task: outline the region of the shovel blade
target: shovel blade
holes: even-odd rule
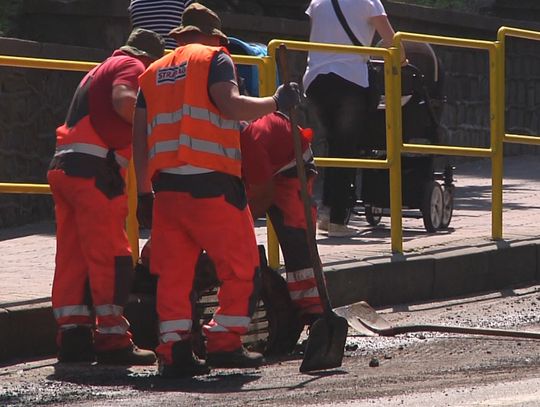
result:
[[[311,326],[302,363],[299,369],[302,373],[341,367],[348,330],[348,324],[346,319],[337,315],[332,312],[325,315],[319,319]]]

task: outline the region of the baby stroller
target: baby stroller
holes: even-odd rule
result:
[[[404,143],[425,144],[439,144],[439,125],[445,98],[442,91],[442,75],[440,62],[429,44],[405,42],[404,46],[410,64],[402,69],[402,123]],[[448,227],[452,218],[454,189],[453,167],[446,165],[443,171],[435,172],[434,157],[430,155],[402,154],[402,205],[404,209],[403,217],[422,218],[426,230],[431,233]],[[363,205],[367,222],[371,225],[377,225],[383,215],[389,215],[389,170],[365,169],[362,173],[362,178],[359,203],[354,195],[355,204]],[[384,93],[375,112],[371,114],[368,134],[362,138],[360,148],[362,156],[371,158],[384,157],[386,153],[386,131]],[[382,61],[372,61],[379,90],[384,90],[384,67]]]

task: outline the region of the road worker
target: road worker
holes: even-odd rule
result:
[[[105,61],[93,69],[83,78],[74,95],[64,124],[57,129],[56,151],[48,172],[48,178],[55,204],[57,231],[56,265],[52,293],[52,306],[59,329],[57,339],[59,349],[58,358],[60,362],[91,362],[97,358],[98,363],[111,364],[148,365],[156,362],[155,352],[141,349],[133,344],[128,322],[123,315],[123,309],[129,295],[133,271],[131,251],[125,230],[125,221],[127,213],[127,198],[124,179],[126,167],[131,158],[132,132],[132,120],[138,85],[138,77],[152,61],[162,56],[164,51],[163,38],[151,31],[135,28],[124,45]]]
[[[170,33],[180,46],[150,66],[139,79],[140,89],[134,121],[134,153],[139,199],[148,213],[140,218],[149,227],[151,202],[154,193],[152,234],[151,269],[158,276],[157,301],[160,341],[157,350],[161,375],[165,377],[193,376],[207,373],[210,367],[256,367],[265,362],[261,354],[247,351],[242,345],[241,335],[246,333],[257,302],[257,293],[260,282],[258,253],[253,226],[241,177],[239,120],[252,120],[279,109],[289,109],[299,102],[298,85],[281,86],[272,97],[254,98],[239,94],[234,64],[226,48],[227,37],[221,30],[221,20],[213,11],[198,3],[193,3],[184,11],[182,24]],[[194,356],[190,339],[192,323],[192,305],[190,301],[196,262],[203,249],[215,262],[217,275],[221,283],[218,294],[219,305],[211,321],[202,328],[206,338],[206,363]]]
[[[286,115],[280,112],[274,112],[245,125],[241,132],[242,173],[247,192],[249,206],[254,218],[263,217],[267,212],[276,231],[285,262],[287,284],[290,295],[298,314],[302,326],[309,325],[322,314],[322,308],[312,267],[306,232],[307,228],[297,172],[291,123]],[[311,196],[316,172],[312,152],[310,147],[311,129],[300,129],[301,133],[303,154],[308,182],[308,191]],[[313,223],[316,223],[316,207],[312,206]]]

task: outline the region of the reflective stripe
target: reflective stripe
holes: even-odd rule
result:
[[[91,316],[90,308],[85,305],[73,305],[71,306],[67,306],[56,308],[53,311],[54,315],[56,319],[73,316]]]
[[[65,324],[59,326],[60,331],[65,331],[71,329],[73,329],[79,327],[84,327],[91,328],[92,326],[92,324]]]
[[[161,343],[173,342],[177,342],[182,340],[182,338],[180,334],[173,332],[171,333],[167,333],[160,336],[160,339]]]
[[[186,146],[195,151],[212,154],[235,160],[241,160],[241,154],[240,149],[234,148],[226,148],[217,143],[203,140],[196,139],[184,134],[182,134],[178,140],[170,140],[156,143],[148,153],[148,158],[152,159],[155,155],[159,153],[176,151],[181,146]]]
[[[178,167],[161,169],[160,172],[163,173],[173,174],[180,175],[194,175],[215,172],[212,170],[200,167],[190,165],[186,165]]]
[[[311,148],[307,148],[304,152],[302,156],[304,160],[304,162],[309,163],[313,162],[313,156]],[[295,159],[290,162],[276,171],[274,174],[275,175],[285,171],[296,166],[296,161]]]
[[[117,326],[107,327],[99,327],[97,328],[97,332],[101,334],[115,334],[120,335],[125,334],[129,327],[129,325],[115,325]]]
[[[55,157],[60,156],[64,154],[71,153],[83,153],[95,156],[102,158],[106,158],[109,150],[107,148],[99,146],[94,144],[84,143],[71,143],[73,144],[60,145],[56,147]],[[126,168],[130,161],[115,152],[115,158],[117,162],[121,167]]]
[[[306,268],[304,269],[303,269],[292,272],[287,271],[286,278],[287,276],[287,282],[289,283],[306,281],[307,280],[314,279],[314,273],[312,268]]]
[[[251,320],[251,317],[239,316],[231,316],[219,315],[215,315],[213,319],[218,324],[224,327],[248,327]]]
[[[161,322],[159,325],[159,329],[160,333],[165,333],[179,331],[189,331],[192,326],[192,319],[181,319],[179,320],[173,320]]]
[[[229,330],[222,326],[218,325],[214,325],[209,327],[207,326],[206,330],[210,332],[216,333],[225,332],[229,332]]]
[[[291,298],[293,301],[308,298],[319,298],[318,292],[317,288],[312,288],[307,290],[291,291],[290,294]]]
[[[123,312],[123,307],[121,306],[116,305],[112,304],[104,304],[106,305],[95,306],[96,315],[101,316],[122,316]]]
[[[147,126],[147,134],[149,137],[156,126],[166,124],[172,124],[180,122],[184,116],[189,116],[195,119],[207,121],[216,127],[226,130],[239,130],[239,121],[233,120],[225,119],[217,114],[212,112],[207,109],[184,104],[181,108],[174,112],[157,114]]]

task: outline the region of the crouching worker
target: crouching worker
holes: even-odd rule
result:
[[[242,173],[247,192],[249,206],[254,218],[263,217],[267,212],[275,229],[285,262],[287,286],[293,303],[299,317],[301,326],[310,325],[321,316],[322,308],[312,267],[306,232],[307,226],[300,191],[300,183],[297,172],[291,123],[286,115],[280,112],[274,112],[248,124],[241,130]],[[308,191],[311,196],[316,172],[312,152],[310,146],[310,129],[300,129],[302,137],[302,146],[308,184]],[[312,205],[312,215],[315,223],[316,217],[316,207]]]
[[[280,87],[273,97],[256,98],[239,95],[234,64],[224,45],[229,41],[221,31],[221,21],[214,12],[196,2],[184,11],[182,25],[169,33],[178,43],[179,47],[150,66],[139,79],[140,89],[134,121],[134,156],[140,202],[148,209],[152,200],[152,189],[155,196],[153,207],[151,264],[152,272],[158,276],[157,301],[160,342],[157,348],[161,376],[172,377],[191,376],[208,373],[208,367],[257,367],[265,361],[260,353],[246,351],[240,337],[246,333],[257,302],[258,289],[260,284],[259,259],[252,220],[241,178],[241,166],[239,120],[253,120],[280,108],[287,109],[299,102],[298,86]],[[206,337],[206,363],[194,356],[191,343],[192,309],[190,294],[192,290],[196,263],[203,249],[215,263],[217,276],[221,283],[218,293],[219,306],[210,322],[202,328]]]
[[[57,129],[56,151],[48,172],[48,178],[55,204],[57,231],[56,265],[52,293],[52,306],[59,329],[57,339],[59,349],[58,358],[60,362],[92,362],[97,358],[98,363],[112,364],[147,365],[155,363],[156,359],[154,352],[140,349],[133,344],[128,322],[122,314],[130,292],[133,270],[130,248],[125,230],[125,221],[127,214],[127,198],[124,179],[125,169],[131,158],[132,132],[132,119],[138,85],[138,77],[150,63],[163,55],[164,43],[161,37],[152,31],[137,29],[131,33],[126,44],[86,75],[76,90],[64,124]]]

